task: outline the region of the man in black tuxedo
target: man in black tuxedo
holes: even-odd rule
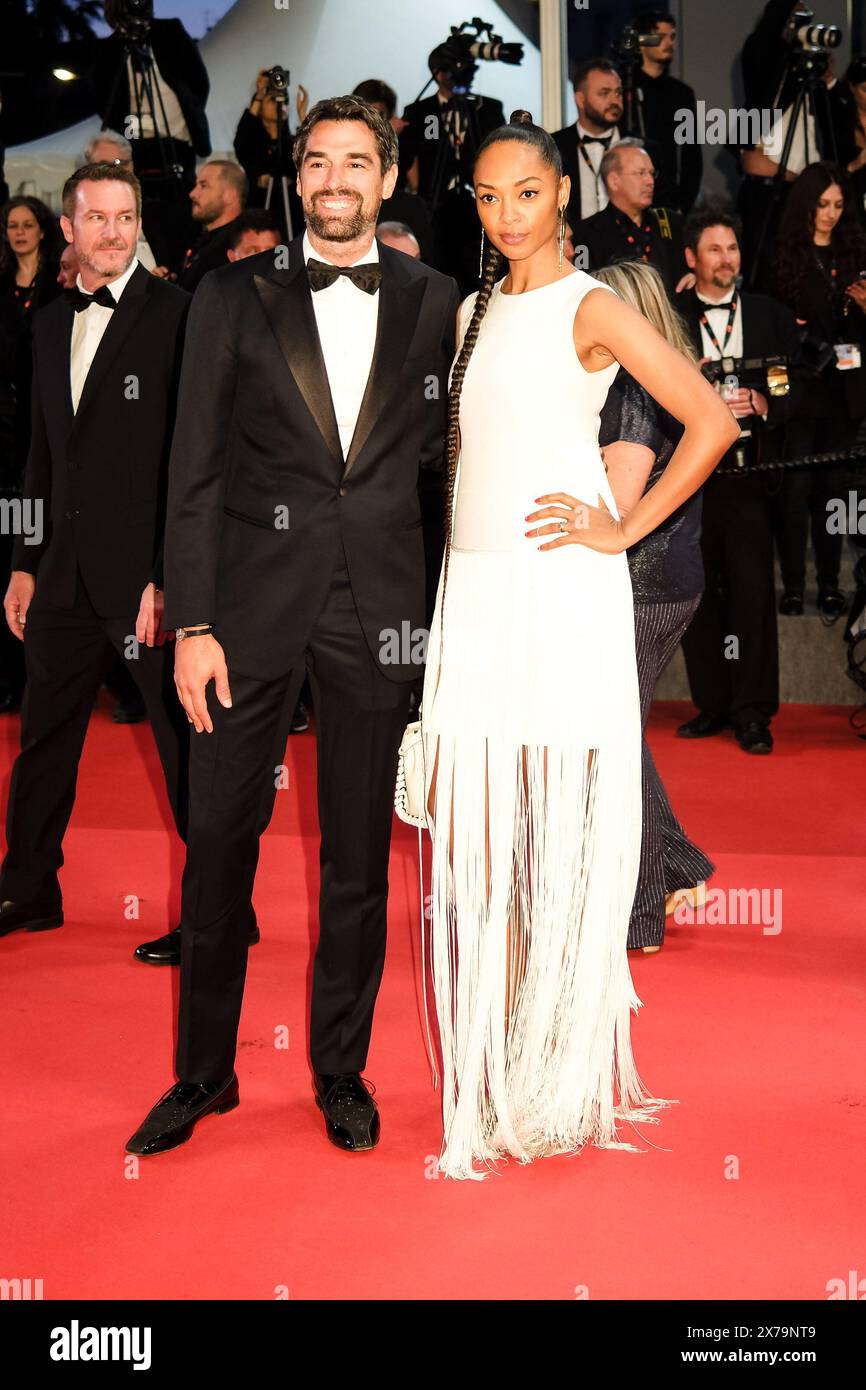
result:
[[[425,627],[425,571],[418,489],[419,466],[441,466],[447,375],[454,347],[458,291],[452,280],[374,240],[376,218],[397,177],[397,141],[391,126],[363,100],[350,95],[317,103],[300,127],[293,150],[308,230],[286,247],[246,259],[206,276],[191,308],[172,461],[167,534],[167,619],[177,630],[175,683],[195,731],[190,756],[190,830],[183,890],[183,930],[176,1084],[126,1145],[133,1154],[159,1153],[188,1139],[198,1118],[238,1104],[238,1081],[233,1069],[247,957],[246,931],[259,848],[261,798],[274,779],[273,745],[285,736],[303,673],[309,672],[316,716],[321,854],[320,931],[314,969],[310,1047],[316,1097],[331,1141],[348,1152],[369,1149],[379,1140],[379,1114],[362,1080],[385,953],[389,854],[397,755],[419,666],[414,640]],[[395,655],[393,638],[412,636]]]
[[[655,266],[661,274],[670,296],[694,283],[683,260],[682,217],[674,209],[653,207],[654,187],[653,164],[645,145],[639,140],[629,138],[621,141],[605,153],[600,166],[600,175],[607,190],[609,201],[602,210],[573,227],[573,241],[578,254],[581,246],[585,247],[590,271],[623,259],[641,259]]]
[[[0,936],[18,928],[45,930],[63,922],[58,872],[63,860],[61,845],[74,803],[77,770],[92,705],[113,649],[126,657],[150,717],[178,830],[185,832],[187,727],[171,690],[171,669],[163,643],[162,545],[167,463],[188,295],[145,271],[134,256],[140,225],[140,187],[133,173],[114,165],[98,164],[79,168],[64,186],[62,228],[75,250],[80,267],[77,286],[34,317],[32,437],[24,481],[24,512],[41,521],[40,534],[17,536],[4,607],[9,628],[24,641],[27,681],[22,710],[21,751],[12,772],[7,818],[7,853],[0,871]]]
[[[747,473],[741,476],[710,476],[703,488],[702,541],[706,586],[698,609],[682,641],[690,687],[699,713],[679,728],[680,737],[702,738],[732,727],[740,746],[748,753],[767,754],[774,746],[769,724],[780,703],[772,509],[766,474]],[[792,314],[774,299],[735,288],[741,266],[738,218],[713,208],[691,214],[685,228],[686,257],[697,284],[677,301],[702,359],[753,358],[780,355],[793,359],[797,353],[797,328]],[[728,399],[733,412],[767,447],[767,432],[784,423],[799,382],[792,376],[789,395],[775,397],[744,380]],[[734,450],[721,459],[720,467],[731,466]],[[739,646],[728,649],[733,636]]]
[[[204,158],[212,152],[205,108],[209,92],[209,77],[196,45],[179,19],[152,19],[143,42],[138,40],[127,19],[116,16],[113,0],[104,0],[105,21],[114,31],[96,45],[96,56],[88,77],[95,104],[104,126],[123,132],[133,145],[134,168],[148,194],[171,193],[173,179],[166,177],[162,151],[181,166],[183,186],[188,190],[194,182],[196,156]],[[147,43],[154,59],[150,77],[143,77],[137,55]],[[149,107],[152,86],[156,113]],[[131,53],[128,58],[126,44],[130,43]]]
[[[583,61],[574,72],[573,87],[577,116],[576,122],[552,134],[560,152],[564,173],[568,174],[571,182],[567,218],[573,229],[607,205],[608,193],[600,174],[601,161],[607,150],[620,141],[622,134],[618,125],[623,115],[622,83],[616,67],[609,60],[599,58]]]
[[[419,194],[430,208],[434,235],[433,264],[448,275],[455,275],[464,293],[477,284],[481,234],[471,187],[471,170],[476,150],[487,135],[507,122],[501,101],[478,94],[459,95],[455,92],[456,78],[454,58],[447,44],[432,50],[427,61],[438,88],[432,96],[405,106],[405,125],[400,135],[400,166],[405,169],[408,191]]]

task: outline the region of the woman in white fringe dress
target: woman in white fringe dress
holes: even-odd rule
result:
[[[625,951],[641,843],[641,735],[631,589],[625,549],[664,520],[708,475],[735,435],[730,413],[700,374],[608,289],[562,259],[568,186],[553,139],[520,111],[479,148],[474,170],[477,208],[490,246],[482,270],[482,288],[460,306],[457,354],[450,379],[446,551],[428,647],[422,710],[427,805],[432,842],[431,933],[432,975],[443,1067],[443,1140],[438,1169],[454,1178],[481,1178],[500,1156],[521,1161],[578,1150],[585,1144],[635,1150],[618,1132],[618,1122],[649,1122],[667,1102],[650,1096],[637,1073],[630,1042],[630,1013],[639,1007]],[[659,484],[621,522],[598,448],[599,411],[621,362],[685,427],[683,439]]]

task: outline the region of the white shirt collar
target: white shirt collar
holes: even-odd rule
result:
[[[139,264],[138,258],[134,256],[127,270],[120,276],[109,282],[107,286],[116,304],[118,303],[125,288]],[[79,290],[86,294],[94,293],[85,289],[79,272],[76,278],[76,285]]]
[[[600,137],[591,132],[582,125],[580,118],[575,122],[577,133],[579,138],[589,137],[592,139],[604,139],[608,134],[611,138],[607,146],[609,148],[615,143],[618,138],[618,127],[614,126],[607,131]]]
[[[695,290],[696,297],[703,303],[711,308],[720,308],[729,309],[729,304],[734,295],[737,291],[737,287],[735,283],[727,293],[727,297],[720,301],[711,299]]]
[[[305,265],[310,257],[321,261],[326,264],[337,264],[327,256],[314,249],[305,230],[302,245],[304,263]],[[370,249],[355,260],[351,265],[376,263],[380,261],[378,243],[374,235]]]

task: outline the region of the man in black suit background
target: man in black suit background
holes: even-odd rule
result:
[[[211,153],[210,134],[205,108],[209,92],[208,74],[197,47],[179,19],[151,19],[142,41],[129,31],[128,19],[116,16],[113,0],[104,0],[105,21],[114,31],[96,45],[96,56],[88,77],[102,125],[121,132],[132,142],[135,171],[149,196],[171,192],[176,180],[166,176],[163,154],[180,165],[182,187],[188,191],[194,182],[196,156],[203,158]],[[153,71],[144,78],[139,54],[144,44],[149,44],[153,59]],[[150,109],[150,91],[152,87],[155,112]]]
[[[454,281],[374,240],[377,214],[397,179],[397,143],[392,127],[362,99],[347,95],[317,103],[301,126],[293,149],[308,230],[288,247],[246,259],[206,276],[191,308],[172,461],[167,538],[167,620],[178,630],[175,679],[194,729],[190,757],[190,830],[183,893],[183,927],[176,1085],[159,1101],[126,1147],[135,1154],[159,1153],[188,1139],[197,1120],[239,1102],[234,1064],[247,956],[246,930],[259,850],[259,809],[267,787],[273,800],[273,745],[285,737],[300,682],[309,671],[316,717],[321,854],[320,929],[314,968],[310,1046],[315,1092],[330,1140],[345,1151],[369,1150],[379,1139],[379,1113],[362,1080],[385,953],[389,854],[397,754],[408,714],[410,686],[421,674],[416,638],[425,630],[425,565],[418,491],[419,466],[441,467],[448,368],[453,357],[458,293]]]
[[[163,767],[169,799],[179,833],[185,834],[187,726],[171,689],[171,669],[164,646],[162,548],[167,464],[188,295],[144,270],[134,255],[140,228],[140,187],[133,173],[113,164],[80,167],[64,186],[61,225],[79,260],[78,285],[34,317],[32,435],[23,488],[24,501],[43,522],[38,545],[18,535],[4,607],[9,628],[24,641],[27,681],[22,709],[21,751],[12,772],[7,817],[7,853],[0,872],[0,936],[21,927],[33,931],[58,927],[63,921],[58,871],[63,861],[62,842],[74,802],[78,764],[94,699],[113,648],[125,657],[145,702]]]
[[[622,259],[641,259],[655,266],[663,277],[669,297],[693,284],[693,276],[689,274],[683,257],[682,218],[674,209],[653,207],[654,187],[654,172],[652,160],[644,144],[636,139],[629,138],[621,141],[606,152],[600,164],[600,176],[607,190],[609,201],[602,210],[572,228],[576,252],[585,247],[589,264],[583,268],[596,269]]]
[[[682,738],[710,737],[731,726],[742,750],[767,755],[774,745],[769,725],[780,704],[772,507],[766,472],[738,476],[711,476],[703,486],[702,547],[706,577],[706,591],[682,642],[692,696],[699,713],[677,730]],[[776,355],[797,357],[797,325],[789,309],[769,297],[736,289],[741,267],[738,218],[711,207],[691,214],[685,226],[686,260],[696,276],[695,286],[677,301],[701,357],[712,361],[724,357],[753,359]],[[792,373],[789,395],[775,397],[752,382],[741,381],[728,400],[733,413],[759,437],[783,424],[799,382]],[[731,466],[734,450],[720,460],[720,467]]]
[[[622,138],[619,123],[623,113],[622,84],[616,66],[606,59],[594,58],[582,62],[573,73],[573,89],[578,119],[572,124],[552,134],[560,151],[564,173],[568,174],[571,182],[568,206],[568,221],[573,230],[583,221],[601,210],[608,203],[608,192],[599,172],[603,155]]]
[[[465,294],[477,284],[481,234],[470,181],[475,151],[488,133],[507,123],[501,101],[478,94],[456,94],[455,58],[447,44],[436,47],[427,60],[438,89],[432,96],[405,106],[404,127],[400,135],[400,167],[405,169],[408,191],[421,195],[430,209],[434,235],[434,265],[447,274],[455,276]]]
[[[200,236],[186,252],[179,277],[180,286],[193,294],[207,272],[225,264],[235,233],[239,230],[248,192],[247,177],[240,165],[230,160],[213,160],[199,167],[194,187],[189,194],[193,220],[202,228]]]

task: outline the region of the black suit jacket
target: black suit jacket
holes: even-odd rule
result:
[[[632,253],[623,238],[616,224],[617,210],[609,203],[605,208],[579,223],[573,230],[573,241],[576,248],[582,245],[587,248],[590,271],[623,259],[636,258],[637,249]],[[677,283],[688,271],[683,252],[682,231],[682,217],[673,209],[649,209],[649,216],[654,226],[652,263],[661,274],[669,294],[673,295]],[[660,220],[656,214],[666,215],[671,237],[662,236],[660,229]]]
[[[42,500],[45,524],[42,545],[28,545],[20,535],[15,541],[12,568],[36,574],[39,597],[62,608],[73,605],[78,565],[97,614],[103,617],[135,616],[143,590],[150,580],[162,586],[161,555],[168,459],[188,294],[153,276],[139,265],[127,284],[101,340],[87,376],[77,412],[73,414],[70,381],[70,349],[74,312],[65,295],[37,314],[33,326],[32,432],[23,488],[24,499]]]
[[[212,153],[205,107],[209,92],[209,78],[197,46],[179,19],[154,19],[151,24],[149,40],[155,62],[163,78],[175,93],[189,131],[193,150],[201,158]],[[89,80],[96,107],[105,127],[122,132],[128,115],[133,111],[123,52],[124,40],[120,34],[114,33],[98,42]]]
[[[197,291],[189,320],[171,465],[166,547],[166,620],[170,626],[212,622],[230,668],[260,679],[277,678],[298,662],[325,601],[340,546],[344,546],[355,600],[370,651],[386,676],[396,681],[418,679],[418,665],[380,663],[384,631],[423,628],[425,617],[425,567],[418,490],[419,468],[441,466],[448,370],[453,356],[458,290],[450,278],[386,246],[379,247],[383,275],[378,297],[378,330],[373,363],[348,457],[344,462],[303,259],[302,237],[290,244],[288,268],[278,270],[273,252],[264,252],[208,274]]]

